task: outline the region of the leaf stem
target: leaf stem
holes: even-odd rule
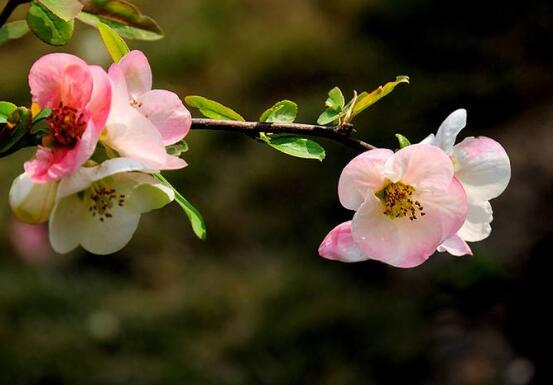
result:
[[[362,152],[369,150],[375,149],[376,147],[352,136],[353,128],[352,124],[347,124],[336,126],[325,126],[294,123],[243,122],[243,121],[218,120],[201,118],[199,119],[192,119],[192,129],[203,130],[212,130],[244,133],[249,136],[257,136],[261,133],[290,134],[294,134],[304,136],[321,137],[340,142]]]
[[[2,27],[7,21],[13,12],[17,7],[18,6],[25,3],[28,3],[32,0],[8,0],[8,1],[4,8],[0,14],[0,27]]]

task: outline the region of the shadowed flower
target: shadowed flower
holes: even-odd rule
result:
[[[25,163],[25,170],[29,178],[35,182],[42,183],[58,180],[73,173],[90,158],[94,152],[99,137],[104,127],[109,112],[111,100],[111,85],[107,74],[100,67],[88,65],[78,57],[69,54],[57,53],[44,56],[34,63],[29,73],[29,82],[33,102],[42,108],[49,108],[53,111],[47,121],[51,134],[46,136],[33,159]]]
[[[352,221],[343,223],[330,232],[320,246],[319,253],[325,258],[348,262],[354,262],[370,259],[378,260],[394,266],[406,268],[418,266],[431,256],[439,245],[458,231],[465,219],[467,211],[466,196],[460,184],[453,176],[454,172],[452,163],[445,153],[434,146],[419,144],[404,148],[396,153],[385,149],[377,149],[366,152],[353,159],[344,169],[340,178],[338,189],[340,201],[344,207],[356,211]]]
[[[177,169],[185,167],[187,162],[179,158],[168,154],[165,147],[176,143],[184,138],[191,128],[191,116],[177,95],[169,91],[163,90],[151,90],[152,84],[152,74],[148,61],[141,51],[131,51],[116,64],[110,67],[109,74],[113,87],[113,97],[112,108],[106,127],[106,132],[102,139],[104,143],[115,150],[122,156],[140,160],[149,166],[152,170]]]
[[[55,251],[62,253],[69,252],[80,245],[91,253],[103,255],[113,253],[123,248],[130,240],[138,225],[141,214],[163,207],[174,199],[173,190],[156,181],[152,176],[138,172],[148,167],[138,161],[125,158],[115,158],[93,167],[82,167],[77,173],[62,180],[59,185],[55,206],[50,216],[49,229],[50,242]]]
[[[36,183],[31,180],[25,172],[13,181],[9,194],[9,205],[14,215],[20,220],[29,224],[38,224],[47,222],[51,212],[54,206],[58,182]]]
[[[510,160],[504,148],[496,141],[487,137],[467,137],[462,142],[455,144],[457,136],[461,130],[465,127],[467,114],[465,109],[458,109],[448,116],[439,128],[436,135],[431,134],[421,142],[440,147],[445,152],[449,155],[453,163],[455,171],[455,177],[459,180],[466,192],[468,204],[468,212],[467,217],[459,232],[446,241],[437,249],[455,255],[473,254],[467,243],[483,240],[491,234],[491,223],[493,219],[492,210],[489,200],[497,197],[506,189],[511,175]]]

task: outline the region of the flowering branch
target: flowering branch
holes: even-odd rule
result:
[[[374,146],[361,140],[351,136],[353,132],[353,125],[347,124],[336,126],[327,126],[293,123],[246,122],[242,121],[217,120],[200,118],[192,120],[192,129],[205,130],[212,130],[244,133],[246,135],[255,137],[262,133],[289,134],[295,134],[305,136],[322,137],[340,142],[363,152],[374,149]]]
[[[29,0],[9,0],[0,14],[0,27],[2,27],[6,22],[17,7],[18,6],[22,4],[28,3],[31,1]]]

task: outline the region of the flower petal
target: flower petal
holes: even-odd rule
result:
[[[112,217],[105,220],[101,221],[96,217],[89,215],[81,219],[83,221],[81,225],[84,230],[82,236],[81,244],[83,248],[92,253],[99,255],[106,255],[114,253],[125,247],[130,241],[138,226],[140,215],[129,206],[125,205],[121,207],[115,205],[111,210]]]
[[[51,108],[57,107],[62,99],[62,94],[66,93],[65,89],[77,79],[64,79],[67,74],[66,71],[68,67],[79,68],[88,68],[87,64],[81,59],[73,55],[61,53],[55,53],[46,55],[37,60],[31,68],[29,75],[29,84],[31,91],[33,102],[38,103],[42,108],[47,107]],[[88,89],[88,85],[84,85],[84,88]]]
[[[355,214],[352,223],[352,233],[354,242],[360,247],[362,251],[372,259],[378,260],[396,267],[407,268],[418,266],[428,259],[428,258],[444,240],[455,234],[463,222],[466,214],[466,197],[460,184],[454,180],[447,191],[437,190],[433,191],[433,201],[422,201],[426,215],[411,221],[406,217],[392,219],[384,214],[382,203],[374,196],[367,199]],[[427,192],[426,197],[430,196],[430,192]]]
[[[113,109],[108,120],[106,139],[107,144],[118,152],[121,156],[135,159],[143,162],[152,170],[162,170],[179,169],[186,166],[186,162],[180,158],[168,155],[160,134],[154,125],[138,111],[128,105],[128,108],[118,109],[117,114],[113,115]]]
[[[17,218],[24,222],[34,224],[43,223],[47,221],[54,206],[57,187],[57,183],[34,183],[25,173],[22,174],[13,181],[9,194],[9,204],[12,211]]]
[[[54,208],[51,215],[49,225],[49,233],[50,243],[55,251],[62,254],[70,251],[78,247],[84,234],[83,225],[83,218],[89,214],[87,209],[80,198],[76,195],[72,195],[60,201]]]
[[[129,93],[132,99],[138,100],[139,97],[152,89],[152,72],[148,61],[145,55],[141,51],[133,50],[126,55],[116,64],[122,71],[126,80]]]
[[[440,252],[447,252],[452,255],[457,256],[469,255],[473,255],[472,251],[466,242],[457,234],[456,234],[443,242],[437,249]]]
[[[186,108],[178,96],[173,92],[162,90],[153,90],[144,94],[137,99],[140,105],[139,110],[144,115],[155,125],[161,134],[164,145],[170,145],[178,142],[184,138],[188,133],[190,129],[192,121],[190,112]]]
[[[95,182],[114,175],[134,171],[143,171],[148,170],[148,167],[142,162],[135,159],[125,158],[113,158],[105,161],[99,165],[94,167],[82,167],[75,173],[61,180],[60,182],[56,199],[60,200],[70,195],[75,194],[88,188]]]
[[[93,86],[90,102],[88,103],[87,108],[91,115],[90,117],[94,122],[97,132],[98,130],[100,135],[105,126],[110,110],[112,93],[110,80],[107,74],[101,67],[95,66],[89,66],[89,70],[92,76]]]
[[[343,262],[357,262],[369,259],[353,241],[351,229],[351,221],[348,221],[336,226],[325,238],[319,247],[318,252],[321,257],[331,260],[335,260]]]
[[[149,175],[137,173],[132,173],[124,175],[128,178],[137,183],[127,203],[135,211],[142,214],[161,208],[173,201],[175,197],[173,190],[164,184],[159,182]]]
[[[478,202],[487,201],[500,195],[505,189],[510,181],[511,173],[510,160],[505,150],[499,143],[492,139],[485,137],[470,137],[455,146],[453,154],[453,159],[455,164],[456,176],[461,182],[466,191],[469,201],[474,202]]]
[[[338,194],[342,205],[351,210],[357,210],[365,200],[367,195],[384,188],[385,180],[383,174],[384,166],[387,160],[394,155],[393,151],[386,149],[375,149],[366,152],[356,157],[346,165],[340,177],[338,187]]]
[[[468,212],[466,220],[458,233],[463,240],[471,242],[481,241],[489,236],[491,232],[491,223],[493,219],[493,213],[491,205],[487,200],[483,202],[475,203],[469,202],[468,207]]]
[[[448,189],[454,174],[453,166],[449,157],[438,147],[426,144],[414,144],[400,150],[391,157],[387,162],[385,172],[388,178],[394,182],[400,181],[412,186],[417,190],[423,191],[424,190],[434,191],[437,189],[444,191]]]
[[[450,156],[453,151],[453,147],[455,143],[456,138],[459,133],[466,125],[467,115],[467,111],[464,109],[458,109],[449,115],[444,121],[439,128],[437,132],[435,141],[434,145],[438,146],[443,150]]]

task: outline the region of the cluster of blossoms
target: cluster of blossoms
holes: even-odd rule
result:
[[[182,140],[191,128],[191,116],[177,95],[165,90],[152,90],[152,73],[146,57],[140,51],[131,51],[106,72],[101,67],[89,65],[79,58],[68,54],[50,54],[39,59],[31,68],[29,78],[34,114],[47,107],[52,112],[47,119],[48,135],[44,136],[34,155],[24,166],[25,172],[12,183],[9,200],[12,210],[19,219],[29,223],[43,223],[48,221],[50,242],[55,251],[62,253],[69,252],[80,245],[94,254],[108,254],[120,250],[128,243],[137,227],[141,214],[160,208],[174,200],[174,191],[151,176],[162,170],[180,169],[186,166],[185,161],[168,153],[166,147]]]
[[[49,239],[54,250],[62,254],[80,246],[95,254],[110,254],[123,248],[130,240],[137,227],[141,214],[162,207],[175,199],[174,190],[154,177],[154,173],[186,167],[185,161],[168,153],[167,147],[180,142],[189,132],[192,122],[191,115],[176,94],[163,90],[152,90],[152,73],[146,57],[140,51],[131,51],[106,71],[69,54],[53,54],[42,57],[31,68],[29,78],[34,115],[47,108],[51,111],[47,119],[47,131],[31,160],[24,163],[25,172],[14,181],[10,193],[10,205],[17,218],[29,223],[49,223]],[[343,170],[338,187],[340,201],[345,208],[355,211],[353,219],[339,225],[328,234],[319,248],[320,256],[349,263],[371,259],[404,268],[417,267],[437,251],[459,256],[473,253],[467,242],[484,240],[491,233],[492,209],[489,201],[502,193],[510,180],[510,164],[508,156],[500,144],[486,137],[470,137],[455,145],[456,137],[466,124],[466,110],[457,110],[442,123],[436,135],[432,134],[420,143],[406,146],[396,152],[386,149],[370,150],[353,159]]]
[[[510,161],[503,147],[495,141],[486,137],[469,137],[455,145],[456,137],[466,124],[466,111],[461,109],[454,112],[442,123],[436,135],[431,134],[419,144],[409,145],[396,152],[385,149],[377,149],[365,152],[352,160],[344,169],[339,180],[338,192],[341,204],[346,208],[355,211],[353,219],[337,226],[326,236],[319,248],[320,255],[325,258],[345,262],[356,262],[370,259],[380,261],[397,267],[408,268],[420,265],[436,251],[449,253],[456,256],[471,255],[472,251],[467,242],[479,241],[488,237],[491,231],[492,209],[489,200],[499,196],[506,188],[510,179]]]

